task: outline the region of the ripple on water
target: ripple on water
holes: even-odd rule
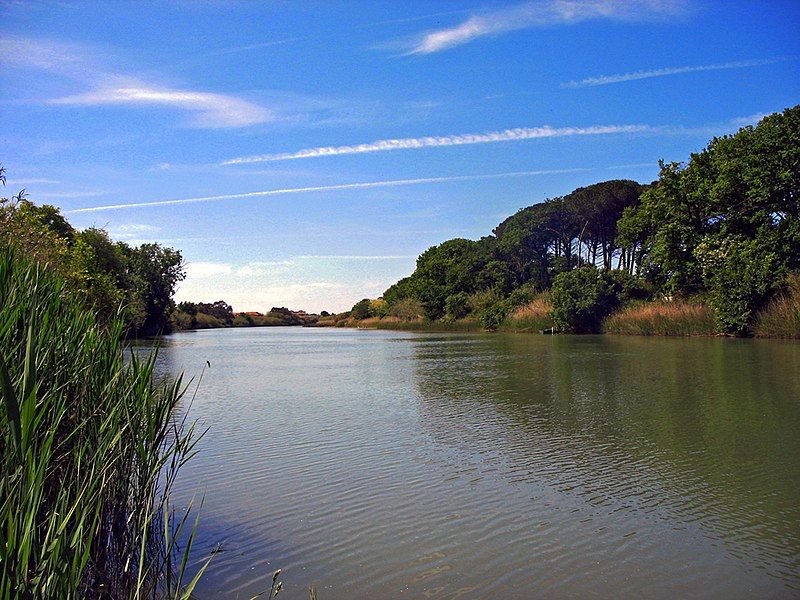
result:
[[[274,567],[284,569],[285,598],[303,598],[308,584],[318,584],[321,598],[596,597],[791,597],[800,588],[800,382],[800,353],[792,344],[741,344],[734,340],[651,340],[589,337],[443,335],[278,328],[205,332],[169,336],[161,353],[159,369],[194,371],[210,357],[212,368],[207,370],[190,414],[211,428],[200,444],[201,453],[187,465],[175,493],[185,501],[193,494],[205,494],[198,550],[202,553],[223,542],[201,587],[201,597],[249,597],[266,587]]]

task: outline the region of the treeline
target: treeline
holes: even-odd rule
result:
[[[510,314],[531,303],[551,306],[548,317],[557,331],[597,332],[606,316],[635,301],[688,302],[711,308],[716,332],[739,335],[749,332],[757,312],[787,289],[800,264],[800,106],[764,118],[757,126],[746,126],[733,135],[714,138],[703,151],[692,155],[687,163],[662,163],[659,178],[647,186],[626,179],[598,183],[517,211],[481,240],[453,239],[426,250],[418,259],[414,273],[391,286],[379,301],[361,300],[349,314],[354,318],[393,318],[406,321],[421,316],[431,322],[447,323],[470,317],[489,330],[501,327]]]
[[[222,299],[211,303],[198,303],[186,301],[178,303],[173,319],[174,328],[179,330],[236,327],[283,326],[306,326],[313,325],[317,322],[319,315],[306,313],[305,311],[294,311],[284,307],[274,307],[265,314],[257,312],[234,312],[232,307]],[[323,310],[323,316],[328,316],[327,312]]]
[[[47,205],[38,206],[25,198],[24,191],[11,198],[0,198],[0,244],[4,247],[14,245],[17,252],[48,268],[66,281],[66,290],[95,312],[100,323],[110,323],[120,316],[127,336],[148,336],[170,331],[172,313],[175,307],[172,297],[177,284],[185,277],[181,252],[152,243],[132,246],[125,243],[112,241],[106,231],[96,228],[78,230],[71,226],[55,206]],[[0,169],[0,181],[5,182]]]

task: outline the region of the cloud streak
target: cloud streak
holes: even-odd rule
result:
[[[536,2],[530,2],[510,8],[473,16],[456,26],[427,32],[413,40],[407,50],[406,54],[430,54],[468,43],[485,36],[495,36],[516,30],[562,24],[572,24],[593,19],[636,20],[672,14],[682,11],[683,1],[651,0],[543,0]]]
[[[171,107],[189,111],[194,114],[190,123],[194,126],[204,128],[244,127],[272,120],[273,116],[271,111],[247,101],[229,95],[178,89],[160,88],[138,83],[127,83],[120,86],[105,86],[90,92],[49,100],[48,104],[80,106],[117,105],[150,105]]]
[[[556,128],[549,126],[530,128],[516,128],[484,133],[377,140],[373,142],[353,145],[316,147],[292,152],[240,157],[224,161],[220,165],[233,165],[281,161],[288,160],[400,150],[504,142],[543,138],[601,135],[644,132],[652,130],[652,127],[645,125],[599,125],[588,127],[566,127]]]
[[[153,201],[149,202],[118,204],[81,208],[63,211],[66,214],[86,213],[125,209],[180,205],[231,200],[237,200],[293,194],[347,190],[381,188],[463,181],[485,180],[516,177],[523,177],[553,174],[573,173],[593,170],[588,168],[575,168],[573,169],[562,169],[523,171],[489,174],[436,177],[351,183],[331,185],[288,188],[233,194]]]
[[[244,127],[275,120],[272,110],[233,95],[164,86],[142,81],[119,73],[107,66],[108,59],[101,60],[97,58],[98,52],[77,44],[67,44],[46,40],[40,40],[16,36],[8,36],[0,40],[0,61],[5,65],[16,68],[24,68],[50,72],[77,82],[92,89],[80,93],[46,100],[45,104],[69,106],[101,106],[108,105],[164,107],[186,111],[190,114],[189,126],[200,128],[231,128]]]
[[[562,84],[562,87],[573,88],[592,87],[645,79],[697,72],[724,70],[755,67],[769,65],[792,60],[797,60],[797,57],[777,57],[779,58],[748,60],[704,65],[672,67],[652,70],[638,71],[629,73],[586,78],[578,81],[573,81]]]

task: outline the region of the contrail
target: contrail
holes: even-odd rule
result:
[[[530,128],[516,128],[484,133],[377,140],[373,142],[353,145],[316,147],[293,152],[240,157],[223,161],[220,165],[230,165],[269,162],[328,156],[357,154],[386,151],[501,142],[543,138],[628,133],[651,131],[653,127],[645,125],[602,125],[583,128],[579,127],[568,127],[556,128],[549,126]]]
[[[227,200],[233,200],[281,195],[356,189],[364,189],[416,185],[460,181],[483,180],[513,177],[522,177],[553,174],[559,174],[590,171],[594,169],[588,168],[540,170],[471,175],[436,177],[350,183],[334,185],[276,189],[243,193],[145,202],[108,205],[82,208],[64,211],[64,214],[71,214],[149,207],[179,205]]]
[[[780,57],[768,59],[741,61],[706,65],[674,67],[620,74],[587,78],[579,81],[573,81],[562,84],[562,87],[575,88],[605,85],[642,79],[674,75],[686,73],[708,71],[735,69],[768,65],[791,60],[797,60],[797,57]]]

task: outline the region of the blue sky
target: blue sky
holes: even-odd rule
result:
[[[800,3],[793,1],[616,0],[507,2],[140,2],[21,1],[0,3],[0,160],[8,170],[7,196],[24,187],[33,201],[58,205],[76,227],[105,226],[114,238],[130,242],[155,241],[181,249],[189,272],[177,299],[227,300],[238,310],[264,310],[273,305],[319,310],[343,310],[362,297],[374,297],[413,268],[416,256],[430,246],[453,237],[478,238],[515,210],[596,181],[624,177],[647,183],[657,177],[657,160],[684,160],[714,135],[732,132],[764,115],[797,104],[800,97]]]

